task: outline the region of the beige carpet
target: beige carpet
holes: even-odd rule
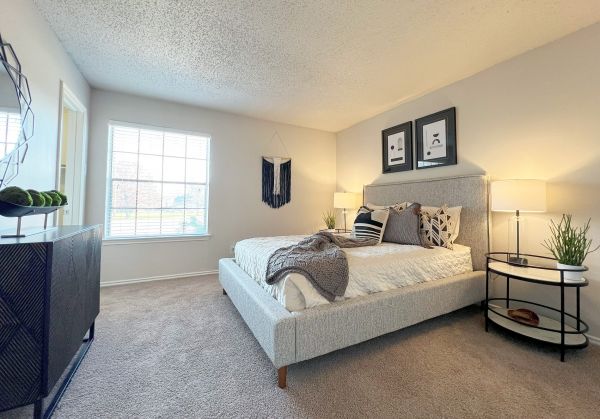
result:
[[[288,375],[288,391],[276,387],[276,372],[228,298],[222,294],[215,276],[195,279],[176,280],[102,289],[102,311],[97,323],[96,341],[59,406],[56,418],[91,418],[270,417],[277,418],[300,417],[431,417],[460,418],[475,417],[504,418],[600,417],[600,347],[592,346],[581,351],[568,352],[566,364],[559,362],[558,354],[553,348],[540,348],[494,329],[484,333],[482,312],[473,307],[315,359],[291,366]],[[28,417],[30,410],[21,410],[6,417]]]

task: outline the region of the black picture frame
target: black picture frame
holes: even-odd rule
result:
[[[396,172],[407,171],[413,169],[412,120],[386,129],[382,131],[382,174]],[[404,137],[404,151],[403,156],[401,153],[394,157],[389,155],[395,150],[399,150],[399,144],[390,144],[390,141],[396,141]],[[401,134],[403,135],[392,137],[396,134]]]
[[[456,108],[452,107],[418,119],[415,122],[415,131],[417,154],[416,169],[426,169],[457,164],[456,123]]]

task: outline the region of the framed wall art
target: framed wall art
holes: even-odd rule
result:
[[[457,164],[456,129],[456,108],[454,107],[420,118],[415,121],[416,127],[417,169],[421,169],[451,165]]]
[[[388,173],[412,170],[413,166],[412,137],[412,122],[411,121],[386,129],[382,131],[382,173]]]

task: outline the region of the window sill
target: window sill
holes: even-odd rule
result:
[[[159,243],[178,242],[205,241],[210,239],[211,235],[207,233],[202,235],[195,235],[163,236],[141,237],[119,238],[111,238],[103,240],[103,246],[125,245],[136,244],[146,244]]]

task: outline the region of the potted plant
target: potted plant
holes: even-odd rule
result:
[[[599,249],[600,245],[592,250],[592,240],[586,236],[590,227],[591,218],[583,227],[576,227],[572,225],[572,214],[563,214],[560,222],[557,225],[552,219],[550,225],[551,237],[541,244],[550,251],[556,259],[558,269],[565,269],[564,274],[564,279],[571,281],[582,281],[581,272],[583,267],[583,263],[587,255]]]
[[[329,211],[324,212],[322,216],[322,218],[328,230],[328,231],[335,232],[336,220],[336,219],[335,215],[333,211],[327,210]]]

